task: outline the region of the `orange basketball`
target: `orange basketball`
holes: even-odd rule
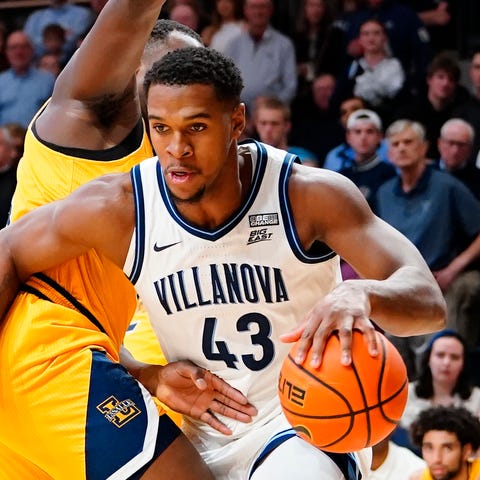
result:
[[[303,365],[297,365],[294,361],[298,343],[294,344],[282,367],[279,379],[278,391],[284,414],[299,436],[326,451],[342,453],[355,451],[374,445],[391,433],[399,421],[407,402],[408,382],[406,367],[398,351],[384,335],[376,331],[379,350],[378,356],[373,357],[369,354],[366,342],[361,332],[354,330],[352,342],[352,362],[350,366],[345,366],[340,363],[341,353],[338,334],[332,334],[327,342],[320,368],[315,370],[309,365],[310,353]]]

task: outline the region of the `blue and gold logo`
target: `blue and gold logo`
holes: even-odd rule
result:
[[[128,399],[120,401],[112,395],[96,407],[104,416],[109,422],[120,428],[141,413],[140,409],[136,405],[132,400]]]

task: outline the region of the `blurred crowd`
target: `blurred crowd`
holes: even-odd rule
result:
[[[169,0],[161,15],[186,25],[198,33],[207,47],[216,49],[231,57],[241,70],[245,85],[243,96],[249,120],[245,135],[294,153],[305,165],[337,171],[357,185],[376,214],[406,235],[417,246],[444,292],[448,308],[448,330],[440,335],[391,339],[403,355],[411,382],[409,404],[404,421],[393,440],[414,450],[405,435],[415,415],[428,406],[445,405],[465,406],[477,416],[480,410],[480,377],[471,366],[480,356],[480,152],[480,52],[474,52],[469,59],[468,78],[463,78],[456,46],[456,2],[441,0]],[[15,187],[15,172],[22,154],[25,129],[52,92],[55,80],[101,12],[106,0],[95,0],[77,5],[66,0],[52,0],[50,6],[40,7],[29,14],[21,29],[10,31],[0,23],[0,223],[7,223],[10,200]],[[343,278],[354,279],[358,275],[342,260]]]

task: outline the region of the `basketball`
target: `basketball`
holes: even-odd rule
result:
[[[298,342],[293,345],[282,366],[278,388],[280,400],[285,416],[299,436],[325,451],[341,453],[356,451],[376,444],[392,432],[400,420],[407,400],[408,382],[406,367],[398,351],[388,339],[380,333],[376,331],[379,354],[374,358],[369,354],[366,342],[361,332],[354,330],[352,341],[352,364],[346,367],[340,363],[341,353],[338,334],[333,333],[327,341],[321,366],[317,369],[310,367],[310,352],[302,366],[294,363]]]

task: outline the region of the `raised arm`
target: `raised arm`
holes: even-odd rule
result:
[[[139,65],[143,50],[152,29],[166,0],[109,0],[99,15],[93,27],[57,79],[50,105],[37,121],[37,130],[41,138],[50,142],[71,147],[98,149],[96,131],[101,133],[114,128],[119,129],[119,137],[113,140],[120,141],[127,135],[140,117],[134,75]]]
[[[301,335],[304,340],[303,354],[312,343],[320,359],[326,337],[336,328],[344,339],[344,362],[349,362],[351,331],[353,326],[361,328],[369,338],[371,351],[375,350],[370,319],[386,331],[398,336],[407,336],[432,332],[443,327],[445,320],[445,302],[438,285],[422,257],[414,245],[400,233],[373,214],[357,187],[340,175],[322,170],[305,173],[305,167],[299,167],[292,180],[291,196],[295,219],[305,247],[315,239],[325,242],[354,268],[362,278],[342,282],[310,311],[303,326],[283,340],[292,341]],[[305,205],[316,205],[320,207],[307,210],[309,215],[305,217]]]
[[[128,173],[104,176],[81,187],[65,199],[37,208],[9,226],[0,231],[0,319],[4,314],[12,301],[20,283],[36,272],[42,271],[60,264],[85,252],[91,248],[95,248],[121,268],[125,259],[134,225],[134,205],[130,190],[130,177]]]

